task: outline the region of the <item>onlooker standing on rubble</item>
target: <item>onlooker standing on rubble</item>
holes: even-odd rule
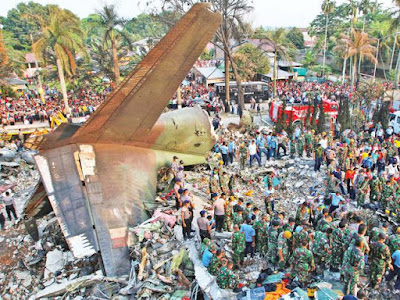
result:
[[[175,177],[176,177],[177,173],[178,173],[179,169],[178,157],[177,156],[173,156],[173,160],[171,164],[171,169]]]
[[[223,162],[224,166],[228,166],[229,164],[228,147],[227,148],[226,142],[222,142],[224,143],[220,146],[222,157]]]
[[[183,202],[183,206],[181,210],[182,226],[182,231],[184,239],[185,240],[187,240],[189,238],[191,238],[191,221],[192,223],[191,213],[189,209],[190,202],[189,200],[186,200]]]
[[[322,148],[321,144],[318,144],[318,145],[314,152],[315,165],[314,166],[314,171],[320,171],[320,168],[322,164],[323,160],[323,156],[324,150]]]
[[[5,219],[4,215],[2,211],[3,207],[4,206],[0,204],[0,230],[4,230],[5,226]]]
[[[211,239],[211,224],[210,226],[208,220],[206,217],[206,211],[202,210],[200,213],[200,217],[197,220],[197,224],[199,229],[199,233],[201,238],[202,243],[205,238]]]
[[[220,197],[213,203],[214,217],[216,224],[216,231],[218,232],[222,232],[225,216],[225,198],[226,196],[223,192]]]
[[[252,163],[254,159],[254,157],[257,161],[260,168],[261,166],[261,160],[258,154],[257,153],[257,147],[254,139],[253,139],[248,147],[248,153],[250,160],[250,167],[252,167]]]
[[[234,159],[235,153],[237,149],[236,145],[233,138],[231,136],[230,141],[228,145],[228,150],[229,160],[232,165]]]
[[[250,224],[251,222],[250,218],[246,218],[244,224],[242,224],[240,229],[244,234],[245,236],[246,246],[244,254],[245,257],[248,253],[249,255],[250,253],[251,257],[254,257],[255,241],[256,234],[254,229],[252,225]]]
[[[12,213],[15,220],[17,220],[17,216],[14,204],[14,201],[10,194],[11,193],[7,191],[5,194],[5,197],[3,197],[2,202],[4,203],[8,217],[9,221],[11,221],[11,213]]]

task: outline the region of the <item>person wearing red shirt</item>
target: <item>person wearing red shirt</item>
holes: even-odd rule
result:
[[[356,172],[355,173],[354,167],[351,167],[345,174],[345,180],[347,183],[347,188],[349,195],[350,193],[350,198],[353,200],[355,200],[354,180]]]

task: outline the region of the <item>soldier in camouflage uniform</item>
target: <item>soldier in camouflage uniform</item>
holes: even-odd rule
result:
[[[256,252],[261,254],[262,255],[266,255],[267,251],[267,233],[269,222],[269,215],[265,214],[264,214],[261,220],[256,221],[254,224],[253,228],[255,229],[256,233]]]
[[[216,252],[216,254],[214,254],[207,269],[209,269],[208,270],[210,274],[215,276],[218,273],[221,266],[221,261],[223,257],[224,254],[223,253],[219,248]]]
[[[308,130],[305,136],[306,152],[307,157],[311,157],[313,145],[312,142],[312,135],[310,131]]]
[[[389,227],[389,223],[384,222],[380,227],[379,225],[373,228],[372,229],[369,235],[369,241],[371,242],[375,242],[379,241],[379,234],[381,233],[385,235],[386,237]]]
[[[227,195],[229,195],[230,191],[229,190],[229,175],[224,171],[223,170],[222,174],[219,179],[221,190],[221,191]]]
[[[344,294],[348,294],[355,295],[355,291],[356,291],[359,280],[360,273],[363,271],[365,264],[364,259],[364,255],[361,250],[364,246],[363,243],[364,243],[361,239],[357,239],[354,245],[349,248],[346,252],[344,262],[342,267],[345,285],[344,288]]]
[[[297,248],[301,248],[301,242],[304,241],[310,242],[309,234],[305,227],[307,223],[306,222],[302,222],[300,226],[298,226],[293,234],[293,240],[292,238],[293,248],[293,253]]]
[[[396,233],[394,233],[391,235],[390,236],[387,242],[387,243],[392,254],[397,250],[400,243],[400,225],[397,229]]]
[[[296,276],[299,280],[301,284],[305,287],[309,281],[309,277],[311,272],[315,269],[314,257],[311,251],[307,249],[308,242],[304,240],[301,243],[301,248],[295,249],[292,257],[291,264],[291,268],[293,271],[293,276]]]
[[[301,134],[298,139],[297,144],[297,150],[299,157],[303,157],[304,147],[305,143],[303,134]]]
[[[248,156],[247,149],[245,145],[246,144],[241,144],[239,148],[240,165],[240,169],[243,170],[244,170],[246,161]]]
[[[365,177],[365,178],[359,181],[357,185],[357,205],[358,207],[362,207],[364,205],[367,192],[368,192],[369,184],[369,179]]]
[[[309,209],[307,206],[306,202],[303,202],[299,208],[297,209],[295,219],[295,225],[297,226],[301,224],[304,221],[308,222],[310,215]]]
[[[228,288],[229,282],[229,277],[227,265],[228,263],[227,259],[223,258],[221,262],[221,267],[217,275],[217,283],[220,288],[224,289]]]
[[[224,289],[228,288],[233,289],[237,287],[238,283],[238,277],[233,273],[232,269],[233,263],[229,262],[225,259],[222,260],[222,265],[220,271],[217,276],[217,283],[220,288]]]
[[[242,208],[240,209],[235,213],[233,213],[233,224],[236,225],[240,226],[240,225],[244,223],[243,209]]]
[[[289,254],[289,244],[288,240],[292,237],[292,235],[290,231],[284,231],[279,234],[278,239],[278,243],[277,247],[278,251],[278,255],[277,260],[279,261],[278,266],[281,269],[285,269],[286,266],[288,262]]]
[[[338,272],[342,264],[345,247],[344,246],[345,237],[344,232],[346,228],[346,223],[344,222],[340,222],[339,224],[339,228],[335,228],[332,233],[330,237],[332,249],[332,252],[330,257],[330,261],[331,271],[336,272]]]
[[[226,231],[230,232],[232,229],[233,208],[233,201],[234,197],[230,196],[226,202],[225,207],[225,216],[223,228],[225,232]]]
[[[315,233],[312,251],[314,255],[316,267],[317,274],[322,274],[325,269],[325,267],[330,250],[330,235],[332,232],[332,228],[328,228],[324,231],[316,231]]]
[[[235,266],[236,267],[240,267],[244,259],[244,253],[246,245],[245,238],[245,236],[243,232],[241,232],[238,225],[234,225],[233,230],[235,231],[234,232],[232,236],[232,248],[233,254],[232,259]]]
[[[382,192],[382,187],[380,179],[375,176],[374,176],[370,182],[370,202],[372,203],[376,203],[378,202],[380,197],[380,193]]]
[[[292,137],[290,139],[290,144],[289,142],[290,150],[290,158],[293,158],[296,152],[296,145],[294,135],[292,135]]]
[[[385,243],[386,235],[383,233],[379,233],[378,237],[378,241],[371,243],[370,248],[369,260],[370,268],[370,278],[371,288],[376,289],[381,282],[382,278],[385,273],[387,266],[393,271],[393,267],[391,263],[391,255],[389,247]]]
[[[278,244],[279,230],[279,221],[277,220],[273,220],[271,225],[267,233],[267,243],[268,247],[267,258],[269,263],[275,266],[277,261]]]
[[[220,186],[219,182],[218,169],[216,168],[214,168],[214,170],[211,175],[210,180],[210,194],[216,193],[216,194],[220,193]]]
[[[383,185],[381,201],[381,206],[383,210],[386,210],[388,206],[389,198],[393,196],[395,191],[394,186],[393,188],[393,183],[391,180],[387,180],[385,185],[384,183]]]

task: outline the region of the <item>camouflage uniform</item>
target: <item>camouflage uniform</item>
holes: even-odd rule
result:
[[[304,240],[310,241],[308,232],[305,230],[303,230],[299,232],[295,232],[293,235],[293,242],[294,244],[293,249],[301,248],[301,242]]]
[[[381,190],[382,189],[381,182],[378,178],[376,178],[370,181],[370,202],[378,202]]]
[[[225,210],[225,216],[223,228],[225,231],[229,231],[229,233],[232,229],[232,225],[233,211],[233,206],[232,202],[228,202],[226,207]]]
[[[210,191],[211,195],[213,193],[218,193],[220,192],[219,181],[218,176],[211,176],[210,181]]]
[[[328,236],[324,232],[318,231],[315,234],[312,251],[314,255],[315,261],[315,263],[318,268],[317,272],[320,274],[324,270],[328,254],[328,251],[330,247],[329,242]]]
[[[230,191],[229,190],[229,175],[227,174],[223,174],[225,175],[221,175],[220,180],[220,185],[222,192],[226,194],[227,195],[229,195]]]
[[[387,208],[390,196],[391,197],[392,197],[395,191],[393,185],[383,184],[383,188],[382,192],[381,203],[382,209],[384,210]]]
[[[276,258],[279,263],[278,264],[279,268],[284,269],[287,263],[289,254],[288,240],[283,236],[285,232],[281,232],[278,237],[277,246],[278,251],[277,252],[277,258]],[[283,257],[283,261],[280,261],[279,250],[282,250]]]
[[[215,276],[218,272],[221,266],[221,263],[219,259],[215,254],[212,258],[208,267],[208,270],[210,274]]]
[[[363,206],[365,202],[365,198],[368,190],[368,180],[364,179],[365,180],[360,181],[357,186],[357,203],[358,207],[359,207]]]
[[[247,148],[245,147],[241,147],[239,148],[240,164],[240,168],[242,171],[245,167],[245,165],[247,158]]]
[[[235,213],[233,213],[233,223],[234,225],[238,225],[240,228],[240,225],[244,223],[244,218],[243,214]]]
[[[307,157],[311,157],[312,149],[312,138],[311,133],[308,132],[305,136],[306,152]]]
[[[267,234],[268,224],[267,222],[263,220],[258,220],[260,221],[256,221],[253,227],[255,229],[256,233],[256,252],[260,253],[261,254],[266,254],[267,252]]]
[[[307,283],[309,279],[309,274],[315,266],[314,257],[311,251],[307,249],[302,247],[303,248],[299,248],[295,249],[293,255],[291,264],[293,265],[293,275],[297,277],[301,283]]]
[[[341,229],[337,228],[335,229],[334,229],[330,237],[331,241],[332,249],[332,253],[330,259],[330,264],[332,268],[339,269],[341,266],[343,258],[344,252],[344,241],[345,243],[344,237],[344,233]]]
[[[245,241],[245,236],[243,232],[239,231],[233,233],[232,238],[232,248],[233,254],[232,259],[235,266],[238,266],[239,262],[243,262],[244,258],[244,252],[246,244]]]
[[[387,243],[392,254],[397,250],[400,243],[400,235],[398,234],[392,234],[387,241]]]
[[[224,266],[222,267],[221,267],[220,271],[217,276],[217,283],[220,288],[224,289],[228,288],[233,289],[237,287],[239,281],[237,275],[234,274],[233,271]]]
[[[297,145],[297,151],[299,156],[302,157],[303,155],[304,150],[304,146],[305,142],[304,141],[304,137],[302,135],[298,138]]]
[[[309,209],[307,206],[304,211],[301,211],[301,207],[299,207],[296,212],[295,221],[295,225],[297,226],[301,224],[301,220],[302,221],[304,220],[308,222],[310,217]]]
[[[389,261],[391,260],[391,255],[389,247],[385,244],[378,242],[372,242],[370,246],[369,262],[370,266],[370,281],[373,289],[378,283],[380,283],[384,274]]]
[[[279,229],[275,229],[271,226],[268,231],[267,236],[268,251],[267,254],[268,262],[274,265],[276,264],[277,253],[278,245]]]
[[[379,234],[382,233],[386,235],[386,233],[383,229],[378,227],[374,227],[371,231],[369,237],[370,235],[370,242],[377,242],[379,239]]]
[[[350,294],[355,295],[355,291],[359,280],[360,273],[364,268],[365,265],[363,253],[357,248],[354,245],[347,250],[345,254],[346,258],[342,268],[344,277],[345,285],[345,289],[344,294]]]
[[[296,152],[296,145],[294,137],[293,136],[290,140],[290,157],[293,158]]]

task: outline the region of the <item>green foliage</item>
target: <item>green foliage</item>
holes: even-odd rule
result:
[[[332,74],[332,68],[328,65],[323,66],[318,64],[319,65],[311,66],[309,67],[311,71],[318,72],[316,73],[321,74],[323,73],[327,75],[330,74]]]
[[[305,68],[306,67],[311,67],[315,65],[316,61],[315,53],[313,51],[309,50],[307,51],[306,51],[304,60],[302,62]]]
[[[60,60],[64,71],[68,76],[72,76],[75,72],[76,62],[75,58],[77,53],[85,54],[85,47],[83,43],[83,34],[80,27],[80,20],[78,17],[68,10],[62,9],[57,6],[54,5],[46,7],[47,12],[45,17],[34,15],[26,15],[27,19],[35,19],[39,20],[41,28],[41,36],[33,45],[33,50],[39,60],[49,61]]]
[[[287,33],[287,39],[291,41],[294,46],[298,49],[304,49],[304,37],[302,32],[297,28],[293,27]]]
[[[256,74],[267,74],[270,70],[270,62],[269,60],[260,49],[251,44],[247,43],[241,47],[238,51],[234,53],[233,57],[235,62],[238,69],[239,74],[243,79],[248,80],[253,79]]]
[[[206,48],[205,48],[200,56],[200,59],[203,60],[211,60],[213,59],[214,51],[210,51]]]
[[[11,33],[11,37],[9,39],[15,42],[14,49],[27,51],[31,49],[31,44],[30,34],[34,35],[40,32],[40,21],[37,19],[27,19],[23,17],[28,14],[42,16],[42,17],[46,15],[46,7],[40,4],[31,1],[27,3],[22,2],[18,3],[16,7],[8,11],[7,16],[1,22],[4,26],[3,30]]]
[[[380,104],[378,109],[374,111],[373,119],[374,123],[378,123],[379,122],[382,124],[383,128],[387,128],[389,123],[389,118],[388,120],[389,114],[389,110],[390,102],[388,101],[380,101]]]
[[[166,34],[169,29],[166,24],[161,22],[158,16],[152,16],[148,14],[143,14],[143,13],[130,20],[126,23],[125,30],[133,35],[135,40],[138,40],[146,38],[160,38]]]

